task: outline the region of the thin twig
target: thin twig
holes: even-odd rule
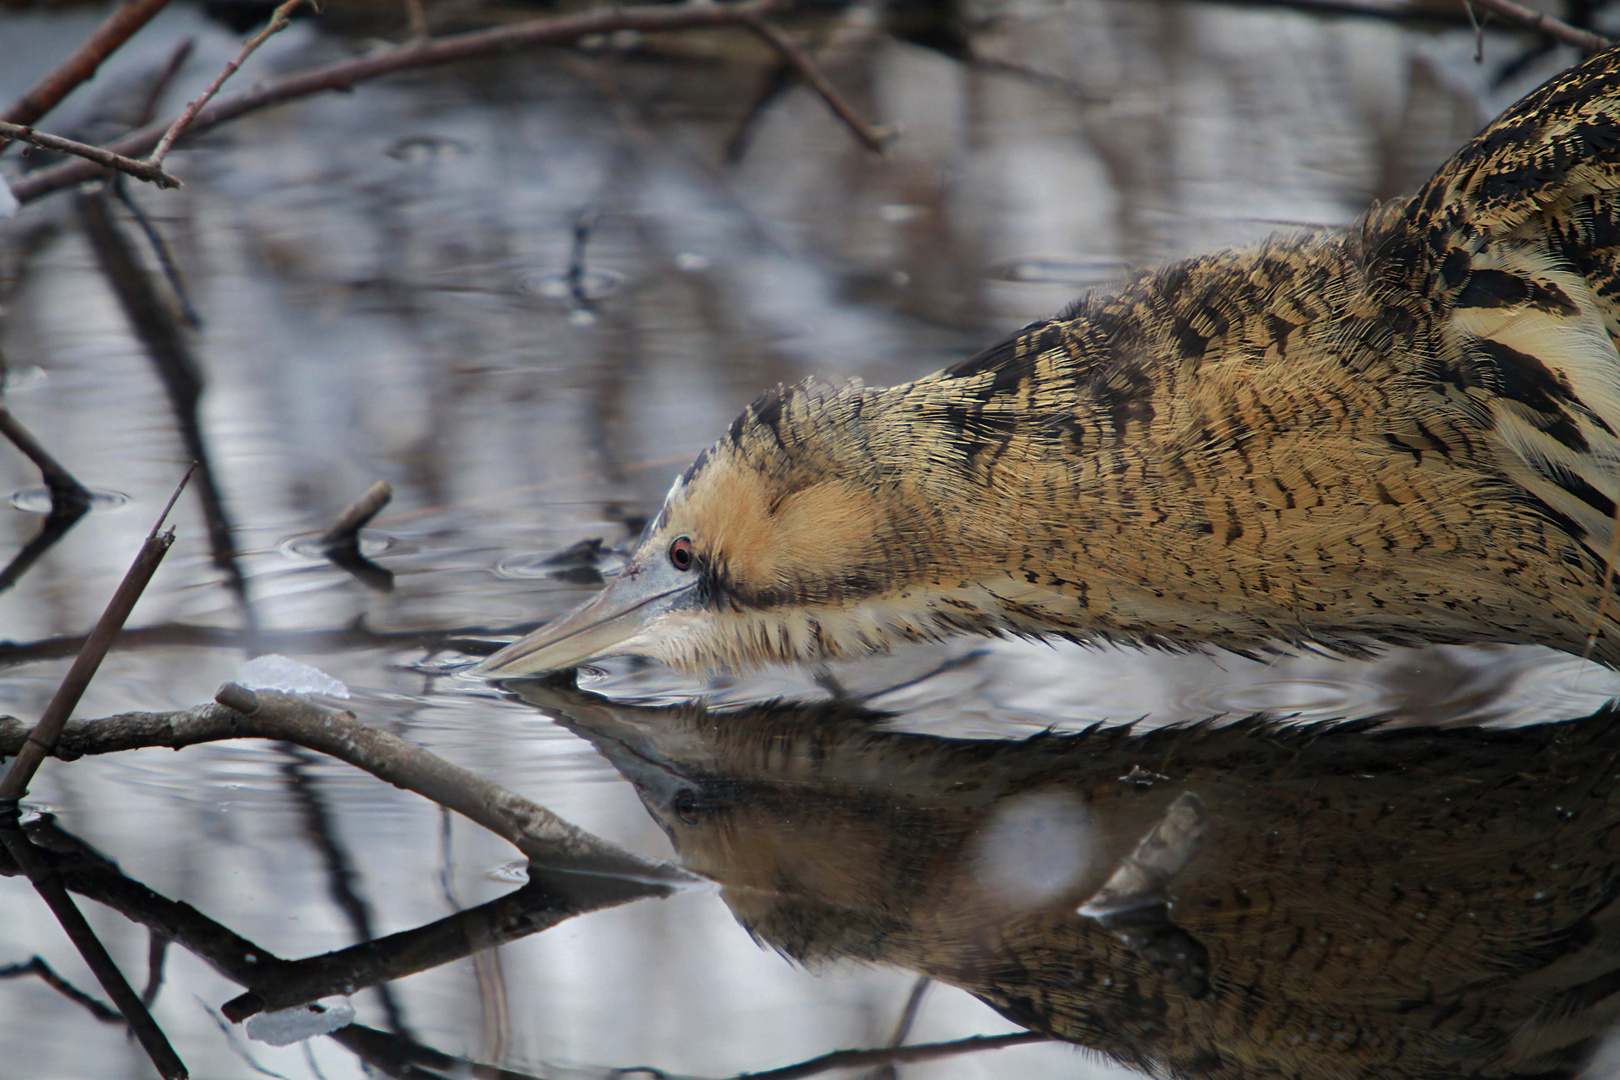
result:
[[[920,1012],[923,1000],[933,981],[929,976],[920,976],[913,985],[887,1045],[891,1047],[898,1047],[905,1044]],[[865,1073],[862,1080],[897,1080],[900,1068],[896,1062],[888,1061]]]
[[[896,137],[899,131],[891,125],[876,128],[867,124],[833,86],[810,57],[782,30],[758,17],[752,16],[743,20],[748,27],[777,51],[788,65],[794,69],[862,143],[875,153],[882,153],[886,142]]]
[[[519,623],[424,630],[383,631],[357,624],[309,631],[235,628],[170,622],[124,630],[114,648],[130,650],[181,646],[319,653],[385,647],[420,649],[430,653],[452,650],[480,657],[491,655],[513,638],[529,633],[544,623],[540,620],[525,620]],[[0,642],[0,671],[17,665],[72,657],[82,645],[85,635],[65,635],[21,643]]]
[[[50,510],[38,533],[0,570],[0,592],[9,589],[90,509],[92,494],[65,468],[50,455],[43,446],[9,411],[0,400],[0,432],[38,467],[51,498]]]
[[[422,0],[404,0],[407,16],[407,36],[413,40],[425,39],[428,35],[429,28]]]
[[[911,1031],[920,1012],[922,1002],[932,984],[932,978],[921,975],[912,987],[890,1040],[890,1046],[901,1046],[910,1035]]]
[[[173,307],[164,300],[155,279],[138,254],[133,241],[114,214],[111,202],[104,192],[82,194],[79,208],[87,238],[132,329],[156,368],[171,404],[187,458],[198,463],[195,485],[207,527],[209,546],[215,566],[226,576],[227,585],[242,605],[244,616],[251,623],[254,619],[245,577],[239,564],[230,516],[216,478],[200,417],[200,402],[205,384],[202,369]]]
[[[149,932],[147,982],[140,995],[142,1003],[150,1009],[155,1002],[164,982],[165,963],[170,937],[154,930]]]
[[[180,41],[171,53],[168,60],[152,81],[138,115],[132,126],[141,126],[150,123],[163,94],[167,91],[190,56],[195,44],[195,39],[188,37]]]
[[[1476,65],[1483,63],[1484,45],[1484,30],[1483,23],[1477,17],[1470,0],[1461,0],[1473,32],[1475,40],[1475,46],[1474,61]]]
[[[1050,1041],[1049,1037],[1031,1031],[997,1036],[976,1036],[948,1042],[859,1050],[840,1050],[793,1065],[761,1072],[740,1074],[735,1080],[794,1080],[837,1069],[845,1069],[890,1063],[913,1063],[1040,1042]]]
[[[30,961],[0,968],[0,980],[33,975],[41,979],[45,984],[86,1009],[95,1019],[105,1022],[123,1023],[123,1017],[115,1010],[74,986],[54,970],[40,957],[36,955]]]
[[[38,723],[30,733],[0,782],[0,809],[8,803],[14,806],[26,792],[34,774],[44,759],[52,753],[72,711],[85,691],[112,643],[174,540],[173,529],[159,533],[170,509],[192,475],[194,465],[183,477],[96,625],[81,649]]]
[[[148,241],[179,306],[182,317],[192,329],[201,329],[202,321],[193,303],[172,251],[165,238],[131,194],[122,177],[113,177],[111,185],[112,191],[127,210]],[[164,67],[153,80],[134,126],[142,126],[150,122],[161,99],[189,57],[194,47],[194,38],[185,38],[173,51]]]
[[[527,49],[560,45],[591,35],[632,29],[648,33],[736,24],[786,8],[790,0],[741,0],[735,3],[691,3],[604,8],[401,45],[271,80],[250,91],[217,99],[201,110],[186,128],[186,135],[195,135],[252,112],[321,92],[350,89],[358,83],[403,70],[422,68]],[[24,203],[95,177],[97,169],[77,162],[68,162],[29,174],[12,182],[14,197]],[[172,125],[163,123],[147,126],[107,144],[106,148],[125,155],[145,153],[155,146]]]
[[[30,125],[39,120],[78,86],[93,77],[102,62],[168,4],[170,0],[131,0],[115,10],[65,61],[0,114],[0,120],[16,125]],[[0,150],[7,144],[0,140]]]
[[[9,440],[40,470],[41,476],[52,497],[53,513],[60,506],[64,512],[72,510],[82,513],[91,503],[90,492],[64,467],[52,457],[39,441],[16,419],[4,405],[0,403],[0,434]]]
[[[147,240],[174,295],[183,320],[193,329],[202,329],[202,320],[191,300],[173,253],[165,238],[131,194],[120,176],[111,183],[113,193],[128,212]]]
[[[189,1072],[139,997],[130,986],[69,895],[61,878],[41,856],[20,827],[17,802],[0,803],[0,842],[33,884],[129,1026],[163,1080],[186,1080]]]
[[[390,592],[394,587],[394,572],[373,562],[361,552],[358,531],[391,500],[391,487],[384,481],[379,480],[343,512],[335,523],[321,538],[328,558],[334,565],[348,572],[364,585],[382,592]]]
[[[166,172],[156,163],[136,160],[106,149],[38,131],[28,126],[0,121],[0,137],[25,142],[40,148],[70,154],[122,172],[165,188],[179,187],[181,183],[179,179]]]
[[[261,31],[245,43],[235,59],[230,61],[200,96],[191,102],[163,135],[147,159],[155,166],[160,166],[175,142],[194,120],[199,112],[218,92],[223,85],[266,40],[289,25],[291,12],[307,0],[286,0],[274,10],[268,23]]]
[[[325,545],[336,546],[357,543],[358,532],[387,505],[392,495],[392,488],[386,481],[378,480],[342,513],[321,539]]]
[[[262,969],[244,984],[250,989],[221,1006],[222,1015],[236,1023],[258,1013],[284,1010],[337,994],[351,994],[476,954],[515,939],[537,933],[588,912],[648,898],[666,898],[674,893],[672,885],[590,873],[538,873],[522,888],[480,907],[458,912],[433,923],[302,960],[284,961]]]
[[[1514,24],[1589,52],[1599,52],[1614,44],[1610,39],[1575,26],[1549,15],[1523,6],[1511,0],[1471,0],[1471,3],[1498,15]]]

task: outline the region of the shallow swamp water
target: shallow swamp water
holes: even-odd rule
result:
[[[733,1076],[893,1041],[922,974],[935,976],[903,1035],[908,1044],[1012,1033],[1032,1014],[1016,979],[984,962],[1018,935],[963,958],[950,950],[997,912],[1065,896],[1079,878],[1048,850],[1106,835],[1118,857],[1175,819],[1173,769],[1146,760],[1099,780],[1147,800],[1112,826],[1034,788],[1018,739],[1134,722],[1143,730],[1210,718],[1377,719],[1402,734],[1376,769],[1336,743],[1277,765],[1275,791],[1236,810],[1213,748],[1198,789],[1210,844],[1230,855],[1219,889],[1256,874],[1285,896],[1290,873],[1226,845],[1253,831],[1307,846],[1363,820],[1353,799],[1331,825],[1302,807],[1334,781],[1451,760],[1482,773],[1552,754],[1526,783],[1570,783],[1572,749],[1513,731],[1600,710],[1620,681],[1593,664],[1530,647],[1393,650],[1373,660],[1192,656],[969,640],[838,668],[837,684],[864,712],[830,702],[827,682],[795,670],[701,683],[646,665],[611,661],[569,690],[509,693],[460,673],[478,647],[540,624],[595,589],[682,467],[761,389],[815,374],[889,384],[932,372],[1132,268],[1289,229],[1346,224],[1373,202],[1411,189],[1493,114],[1574,57],[1496,28],[1477,38],[1452,12],[1428,21],[1174,0],[1009,0],[960,12],[974,60],[868,8],[817,17],[818,60],[863,116],[901,129],[882,157],[866,151],[802,85],[771,92],[771,56],[728,30],[614,39],[402,74],[255,114],[183,145],[170,160],[184,188],[129,192],[167,242],[199,325],[179,335],[204,380],[197,425],[230,527],[239,587],[217,560],[195,487],[175,510],[179,538],[75,716],[189,708],[268,653],[341,683],[340,706],[634,851],[687,864],[713,881],[589,913],[325,1003],[379,1041],[319,1037],[275,1047],[221,1012],[243,989],[182,943],[168,945],[110,905],[83,906],[195,1076]],[[63,848],[87,844],[135,882],[279,958],[311,957],[443,919],[518,890],[517,852],[496,837],[351,767],[283,744],[242,740],[46,763],[26,804]],[[0,713],[36,720],[192,454],[150,352],[108,282],[104,218],[88,196],[65,192],[0,221],[0,340],[9,409],[97,496],[91,511],[0,595]],[[125,1032],[28,973],[0,980],[0,1077],[147,1077],[153,1069]],[[173,113],[236,52],[240,38],[195,7],[174,7],[133,40],[47,126],[93,139],[116,129],[182,38],[196,45],[158,111]],[[326,24],[299,20],[243,68],[243,82],[360,53],[403,34],[403,15],[333,6]],[[1133,1071],[1059,1041],[848,1071],[920,1077],[1123,1077]],[[11,101],[85,37],[102,11],[0,10],[0,100]],[[0,876],[0,970],[38,958],[93,997],[101,990],[25,879]],[[1191,934],[1215,977],[1244,944],[1175,919],[1101,934],[1195,998],[1198,975],[1162,952]],[[328,562],[319,535],[378,478],[394,499],[362,533],[362,553],[392,576],[387,591]],[[49,505],[36,470],[7,446],[0,455],[0,560],[30,543]],[[1545,823],[1522,801],[1476,807],[1520,824],[1516,851],[1560,850],[1569,800],[1551,799]],[[1272,1032],[1302,1056],[1349,1041],[1318,1016]],[[156,266],[127,209],[112,205],[112,226],[147,268]],[[821,899],[788,918],[768,900],[789,879]],[[513,15],[450,5],[429,15],[462,26]],[[940,787],[950,779],[1006,798],[959,806]],[[1453,833],[1407,854],[1451,865]],[[1454,929],[1435,946],[1462,964],[1473,940]],[[1357,945],[1376,955],[1401,928],[1385,922]],[[1072,766],[1075,785],[1112,760],[1101,749]],[[1025,886],[987,899],[968,886],[992,878]],[[1582,797],[1606,808],[1610,780],[1594,777]],[[920,800],[942,816],[885,814]],[[895,926],[860,934],[879,909]],[[778,731],[775,759],[754,744]]]

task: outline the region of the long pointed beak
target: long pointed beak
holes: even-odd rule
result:
[[[652,623],[695,589],[694,577],[661,566],[641,567],[633,560],[621,576],[590,601],[504,648],[472,669],[473,674],[496,678],[511,678],[547,671],[575,667],[602,656],[637,651],[635,639],[648,630]]]

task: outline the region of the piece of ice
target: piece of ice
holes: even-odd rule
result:
[[[1132,855],[1123,860],[1101,889],[1077,909],[1081,916],[1101,918],[1141,908],[1167,904],[1165,887],[1196,855],[1206,831],[1208,815],[1203,801],[1195,792],[1187,791],[1178,796],[1159,821],[1139,842]]]
[[[255,1015],[247,1021],[246,1030],[250,1039],[275,1046],[288,1046],[315,1036],[327,1034],[353,1023],[356,1011],[344,998],[329,1004],[319,1003]]]
[[[318,669],[279,654],[267,654],[253,658],[242,665],[235,679],[240,685],[253,689],[277,690],[292,693],[318,693],[341,698],[350,697],[347,686]]]
[[[489,871],[489,877],[495,880],[509,883],[526,884],[529,880],[529,864],[527,860],[521,860],[506,863],[496,867]]]
[[[20,210],[20,203],[16,198],[8,182],[4,176],[0,176],[0,221],[9,218],[15,215]]]

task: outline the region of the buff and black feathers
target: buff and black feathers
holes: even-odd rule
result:
[[[1114,727],[1020,741],[945,738],[883,730],[845,705],[712,711],[698,705],[642,709],[528,682],[520,692],[593,743],[635,787],[688,868],[717,882],[732,913],[756,939],[804,962],[855,960],[902,967],[969,991],[1022,1026],[1091,1048],[1157,1077],[1203,1080],[1309,1077],[1315,1080],[1597,1080],[1593,1056],[1620,1016],[1620,733],[1612,709],[1585,720],[1504,731],[1305,726],[1245,721],[1138,732]],[[1158,859],[1141,844],[1190,802],[1199,819],[1174,861]],[[1146,860],[1163,872],[1132,875]]]
[[[612,651],[641,652],[687,668],[850,656],[963,632],[1255,651],[1317,643],[1355,654],[1382,643],[1534,642],[1577,653],[1620,665],[1620,626],[1610,566],[1620,477],[1620,51],[1610,50],[1549,81],[1467,144],[1412,199],[1374,209],[1355,226],[1177,262],[1078,304],[947,370],[892,389],[805,384],[764,394],[681,479],[630,564],[630,605],[608,596],[496,656],[483,670],[504,676],[575,664]],[[670,565],[672,543],[689,540],[687,568]]]

